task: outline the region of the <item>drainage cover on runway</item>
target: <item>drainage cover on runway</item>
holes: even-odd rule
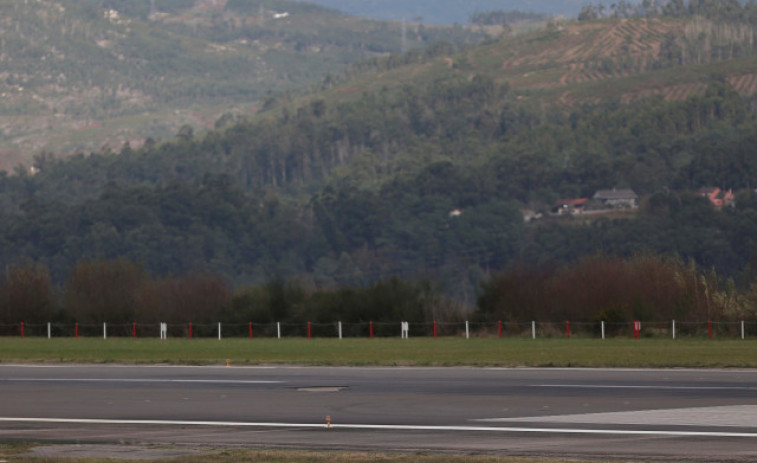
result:
[[[347,388],[346,386],[316,386],[312,387],[297,387],[296,390],[300,392],[328,393],[339,392]]]

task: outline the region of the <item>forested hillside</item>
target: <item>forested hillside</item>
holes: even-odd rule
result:
[[[236,289],[273,281],[299,282],[305,293],[325,288],[370,287],[395,276],[410,281],[429,279],[441,293],[460,304],[473,306],[484,280],[492,294],[524,275],[542,274],[559,301],[570,286],[570,268],[596,269],[584,259],[602,253],[612,264],[606,265],[641,289],[640,268],[656,268],[672,281],[684,274],[695,281],[693,292],[682,289],[670,311],[712,287],[748,292],[755,280],[757,200],[754,196],[757,132],[754,44],[745,37],[733,38],[733,54],[711,53],[694,63],[666,55],[662,44],[684,40],[687,28],[710,21],[715,32],[722,22],[687,13],[673,16],[661,11],[638,16],[553,24],[545,31],[490,40],[487,44],[462,50],[443,42],[423,51],[369,61],[324,81],[319,91],[300,96],[272,94],[259,115],[206,134],[181,129],[173,140],[61,159],[46,152],[35,157],[36,174],[0,175],[0,263],[11,267],[33,263],[49,270],[51,280],[63,285],[80,262],[130,260],[156,279],[204,272],[223,277]],[[567,216],[552,215],[559,198],[591,198],[597,190],[633,189],[640,196],[640,208]],[[702,187],[736,191],[735,205],[718,209],[698,193]],[[488,314],[503,310],[497,301],[481,302]],[[578,302],[565,300],[564,313],[575,313]],[[710,309],[713,291],[696,302]],[[617,290],[627,305],[636,296]],[[640,299],[638,311],[658,303]],[[699,287],[698,268],[708,273]],[[737,25],[751,31],[751,23],[745,19]],[[524,214],[543,218],[525,222]]]
[[[147,138],[170,138],[185,124],[199,131],[212,129],[217,121],[253,113],[270,92],[300,89],[319,82],[330,73],[340,73],[351,63],[408,49],[423,48],[439,40],[474,44],[483,34],[450,27],[425,27],[403,37],[400,24],[357,18],[311,4],[284,0],[222,1],[186,0],[128,0],[7,0],[0,3],[0,169],[11,170],[21,161],[28,166],[31,154],[46,149],[57,153],[90,152],[106,144],[118,150],[127,141],[136,147]]]
[[[590,106],[566,115],[533,113],[489,82],[464,82],[457,85],[396,96],[379,105],[373,97],[329,110],[318,105],[265,122],[240,124],[223,132],[139,149],[63,160],[38,157],[39,174],[3,177],[2,185],[6,250],[2,255],[10,261],[23,257],[52,260],[60,277],[77,258],[130,256],[159,274],[209,267],[236,278],[260,280],[271,274],[310,276],[325,283],[365,283],[387,275],[415,276],[447,272],[474,279],[515,259],[567,261],[598,250],[627,254],[646,249],[680,253],[737,275],[751,257],[747,227],[738,214],[751,203],[740,200],[735,210],[716,212],[702,199],[684,194],[712,184],[740,190],[750,188],[757,168],[752,152],[757,123],[754,100],[740,96],[724,82],[712,82],[706,95],[679,102],[647,101],[620,107],[613,103]],[[527,206],[547,213],[558,197],[590,197],[597,189],[629,186],[643,196],[652,195],[637,218],[617,220],[600,219],[581,224],[551,222],[526,226],[519,210]],[[673,237],[670,227],[685,227]]]

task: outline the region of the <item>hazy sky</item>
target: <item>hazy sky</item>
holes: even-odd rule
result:
[[[517,10],[576,16],[582,4],[587,4],[587,0],[305,0],[310,2],[338,9],[350,14],[386,19],[405,20],[411,21],[419,17],[426,23],[449,24],[457,23],[462,24],[467,24],[471,14],[476,12],[500,10],[507,11]]]

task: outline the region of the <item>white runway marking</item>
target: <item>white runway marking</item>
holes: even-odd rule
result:
[[[474,420],[481,422],[514,422],[580,424],[674,426],[704,426],[757,428],[757,405],[739,405],[737,406],[725,406],[631,411],[532,417],[501,418]]]
[[[757,438],[757,433],[729,432],[711,432],[647,430],[593,429],[530,428],[524,427],[446,426],[381,425],[353,424],[332,424],[330,429],[393,431],[429,431],[472,432],[527,433],[558,434],[628,435],[650,436],[689,437],[736,438]],[[122,425],[192,426],[219,427],[244,427],[298,429],[326,429],[326,424],[268,423],[233,422],[199,421],[156,420],[125,420],[91,419],[24,418],[0,418],[0,423],[24,423],[69,424]]]
[[[0,379],[0,381],[19,382],[96,382],[119,383],[188,383],[211,384],[281,384],[283,381],[249,380],[195,380],[173,379],[119,379],[97,378],[73,378],[69,379],[61,378],[9,378],[5,379]]]
[[[566,388],[589,389],[630,389],[653,390],[689,390],[742,391],[757,391],[757,387],[752,387],[746,386],[742,387],[734,386],[656,386],[634,385],[607,385],[575,384],[536,384],[529,387],[552,388]]]

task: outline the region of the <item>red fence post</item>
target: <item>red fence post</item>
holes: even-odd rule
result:
[[[374,325],[372,321],[369,324],[369,331],[370,339],[374,339]]]
[[[193,331],[192,324],[190,321],[189,326],[189,339],[192,339],[193,337]]]
[[[710,321],[708,321],[708,339],[712,339],[712,322]]]
[[[132,328],[132,337],[135,338],[137,337],[136,330],[136,323],[133,323]]]
[[[75,338],[78,338],[79,336],[79,324],[77,323],[75,323]]]
[[[307,325],[307,335],[308,339],[311,339],[311,322],[308,322]]]
[[[498,337],[501,338],[502,338],[503,334],[503,330],[502,321],[499,321],[498,324]]]
[[[249,326],[249,338],[252,339],[253,337],[253,331],[252,324],[250,321]]]
[[[570,322],[568,321],[566,321],[566,333],[567,339],[570,339]]]
[[[436,339],[438,337],[438,333],[437,322],[435,321],[433,322],[433,326],[434,338]]]
[[[21,322],[20,325],[20,332],[21,338],[24,338],[25,336],[25,327],[24,322]]]

